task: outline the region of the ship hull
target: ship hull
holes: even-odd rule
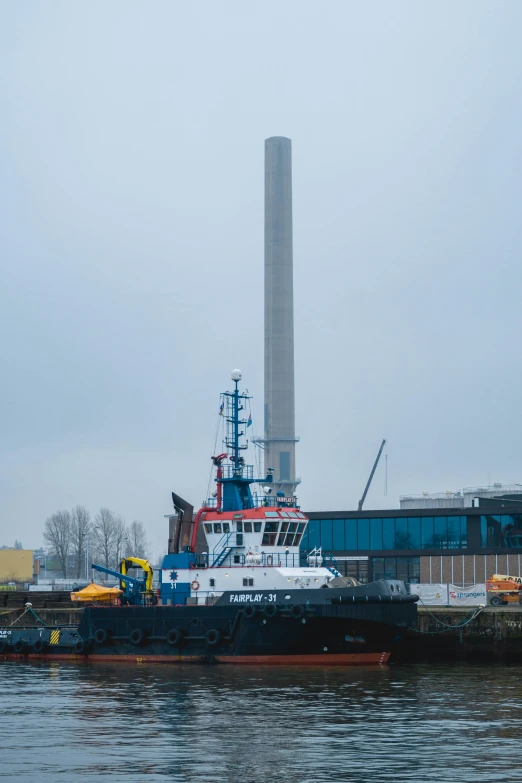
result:
[[[138,663],[199,663],[271,665],[382,665],[388,661],[389,652],[416,618],[415,598],[405,595],[395,601],[381,591],[353,590],[307,590],[261,596],[257,603],[253,593],[225,594],[212,606],[86,607],[78,628],[48,629],[13,629],[0,634],[0,656],[5,658],[28,657],[42,660],[115,661]]]

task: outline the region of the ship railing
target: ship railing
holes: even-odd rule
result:
[[[292,568],[305,567],[309,565],[301,552],[294,553],[284,551],[255,553],[245,552],[246,547],[242,546],[242,552],[232,543],[228,548],[225,557],[223,554],[226,544],[220,549],[216,549],[213,553],[203,553],[199,555],[198,568],[213,567],[224,567],[228,568],[247,567],[269,567]],[[235,536],[231,533],[226,535]]]
[[[256,493],[252,493],[252,508],[261,508],[267,506],[273,507],[276,506],[284,509],[288,508],[293,509],[299,509],[297,502],[297,497],[291,497],[279,498],[271,494],[269,495],[263,495]],[[217,509],[217,497],[209,497],[202,503],[206,508],[213,509]],[[241,509],[237,512],[248,511],[248,509]]]
[[[229,463],[222,465],[222,476],[226,479],[238,478],[252,480],[254,479],[254,466],[242,464],[237,467],[234,464]]]

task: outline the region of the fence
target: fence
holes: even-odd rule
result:
[[[441,584],[410,584],[410,590],[412,594],[417,594],[420,599],[419,604],[433,606],[476,606],[488,603],[487,598],[486,583],[481,583],[464,586],[457,586],[453,584]]]

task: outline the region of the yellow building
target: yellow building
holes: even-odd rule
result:
[[[0,549],[0,583],[5,583],[10,581],[21,582],[27,582],[32,580],[33,576],[33,550]]]

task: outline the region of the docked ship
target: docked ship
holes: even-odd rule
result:
[[[240,371],[232,372],[233,390],[222,393],[219,413],[224,423],[223,451],[213,457],[215,491],[194,516],[192,506],[175,493],[171,493],[177,515],[170,517],[168,554],[163,558],[158,595],[146,592],[120,606],[85,606],[78,627],[0,628],[0,655],[4,657],[73,658],[81,660],[160,662],[198,662],[240,664],[295,664],[354,665],[385,664],[393,645],[416,620],[416,596],[409,594],[403,581],[383,580],[364,585],[343,576],[331,557],[325,557],[319,548],[304,554],[299,547],[309,521],[294,498],[272,493],[273,477],[270,467],[263,478],[255,478],[253,466],[245,464],[246,433],[251,417],[245,418],[250,397],[239,390]],[[129,596],[130,577],[121,575],[120,584]]]

